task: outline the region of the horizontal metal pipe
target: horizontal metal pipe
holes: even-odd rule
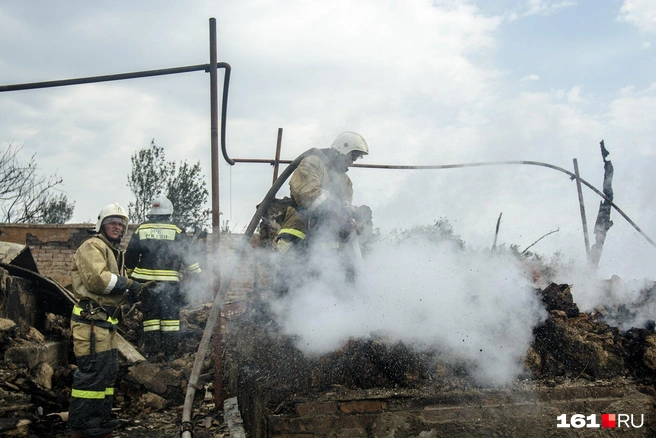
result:
[[[267,164],[274,165],[275,161],[276,160],[270,159],[233,159],[232,161],[235,163],[252,163]],[[288,164],[292,162],[288,160],[279,160],[280,165],[281,164]]]
[[[418,170],[448,169],[497,165],[531,165],[549,168],[567,174],[573,180],[578,179],[575,174],[563,168],[547,163],[535,161],[497,161],[495,162],[485,162],[456,164],[434,165],[389,165],[367,164],[354,164],[353,167],[377,169]],[[637,231],[653,246],[656,247],[656,243],[648,236],[609,198],[587,181],[579,177],[578,180],[606,201]],[[273,165],[274,160],[248,159],[234,159],[233,162],[256,163],[267,163]],[[287,160],[278,160],[281,164],[290,162]]]
[[[65,86],[122,80],[184,73],[198,71],[210,72],[210,64],[196,65],[172,68],[153,70],[125,73],[81,78],[29,83],[0,86],[0,92],[56,87]],[[216,68],[230,68],[229,64],[222,62],[218,62]]]

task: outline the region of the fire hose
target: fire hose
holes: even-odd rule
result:
[[[227,270],[226,277],[222,280],[219,291],[216,295],[201,338],[189,379],[183,409],[180,432],[181,438],[193,438],[193,426],[191,422],[191,416],[194,398],[207,349],[222,309],[221,302],[231,284],[233,273],[237,271],[237,266],[249,245],[250,239],[261,219],[266,212],[278,191],[304,158],[310,155],[319,153],[318,149],[313,148],[306,151],[293,160],[285,170],[281,173],[257,208],[256,212],[251,220],[237,249],[231,268]]]
[[[306,151],[294,159],[276,180],[258,207],[245,232],[236,252],[231,269],[227,270],[227,275],[223,280],[214,301],[207,320],[194,362],[187,387],[187,391],[183,408],[180,437],[185,438],[193,438],[193,427],[191,421],[191,412],[199,378],[207,349],[221,312],[221,301],[230,286],[233,274],[236,270],[237,265],[240,261],[259,222],[266,212],[275,196],[282,185],[291,175],[305,157],[312,154],[316,154],[318,150],[313,148]],[[551,168],[567,174],[572,178],[577,178],[574,174],[562,168],[545,163],[529,161],[507,161],[503,162],[474,163],[455,165],[425,166],[396,166],[356,165],[358,167],[406,169],[438,169],[492,165],[525,164],[541,166]],[[580,179],[581,183],[585,185],[609,203],[644,237],[654,246],[656,245],[624,212],[601,192],[585,180]],[[357,238],[350,241],[358,261],[360,252]]]

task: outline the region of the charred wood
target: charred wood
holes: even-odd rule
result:
[[[607,233],[610,228],[612,227],[613,223],[610,219],[610,214],[612,206],[613,196],[612,181],[614,170],[611,160],[605,160],[609,153],[605,147],[603,139],[600,143],[601,152],[604,164],[603,194],[607,197],[600,204],[598,213],[594,229],[595,243],[591,248],[588,260],[589,264],[594,267],[598,267]]]

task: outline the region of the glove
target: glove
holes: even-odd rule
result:
[[[345,241],[349,238],[350,234],[354,231],[356,231],[356,224],[354,220],[350,214],[343,214],[339,216],[339,223],[337,231],[340,238]]]
[[[132,282],[128,288],[126,293],[128,297],[129,304],[133,304],[139,301],[139,297],[141,293],[143,286],[143,284],[135,280],[132,280]]]
[[[355,228],[355,223],[351,211],[347,208],[343,206],[339,206],[339,207],[331,211],[327,217],[328,221],[327,226],[337,234],[340,238],[345,239]]]
[[[347,235],[354,227],[354,222],[351,213],[348,208],[344,206],[334,198],[329,198],[321,204],[311,215],[309,223],[314,224],[314,227],[309,226],[310,229],[318,227],[324,227],[335,231],[336,233],[341,234],[346,230]]]

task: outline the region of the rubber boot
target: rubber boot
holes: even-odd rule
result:
[[[162,351],[164,354],[164,360],[168,362],[175,360],[177,357],[178,350],[179,332],[162,332]]]
[[[98,427],[96,428],[91,428],[83,430],[71,430],[71,438],[107,438],[112,437],[113,429],[107,428]]]
[[[162,351],[162,347],[161,332],[159,330],[144,332],[143,336],[144,346],[144,351],[146,359],[150,362],[157,361],[158,354]]]
[[[123,423],[120,420],[116,419],[111,419],[107,421],[102,423],[101,426],[101,427],[105,428],[109,428],[114,429]]]

